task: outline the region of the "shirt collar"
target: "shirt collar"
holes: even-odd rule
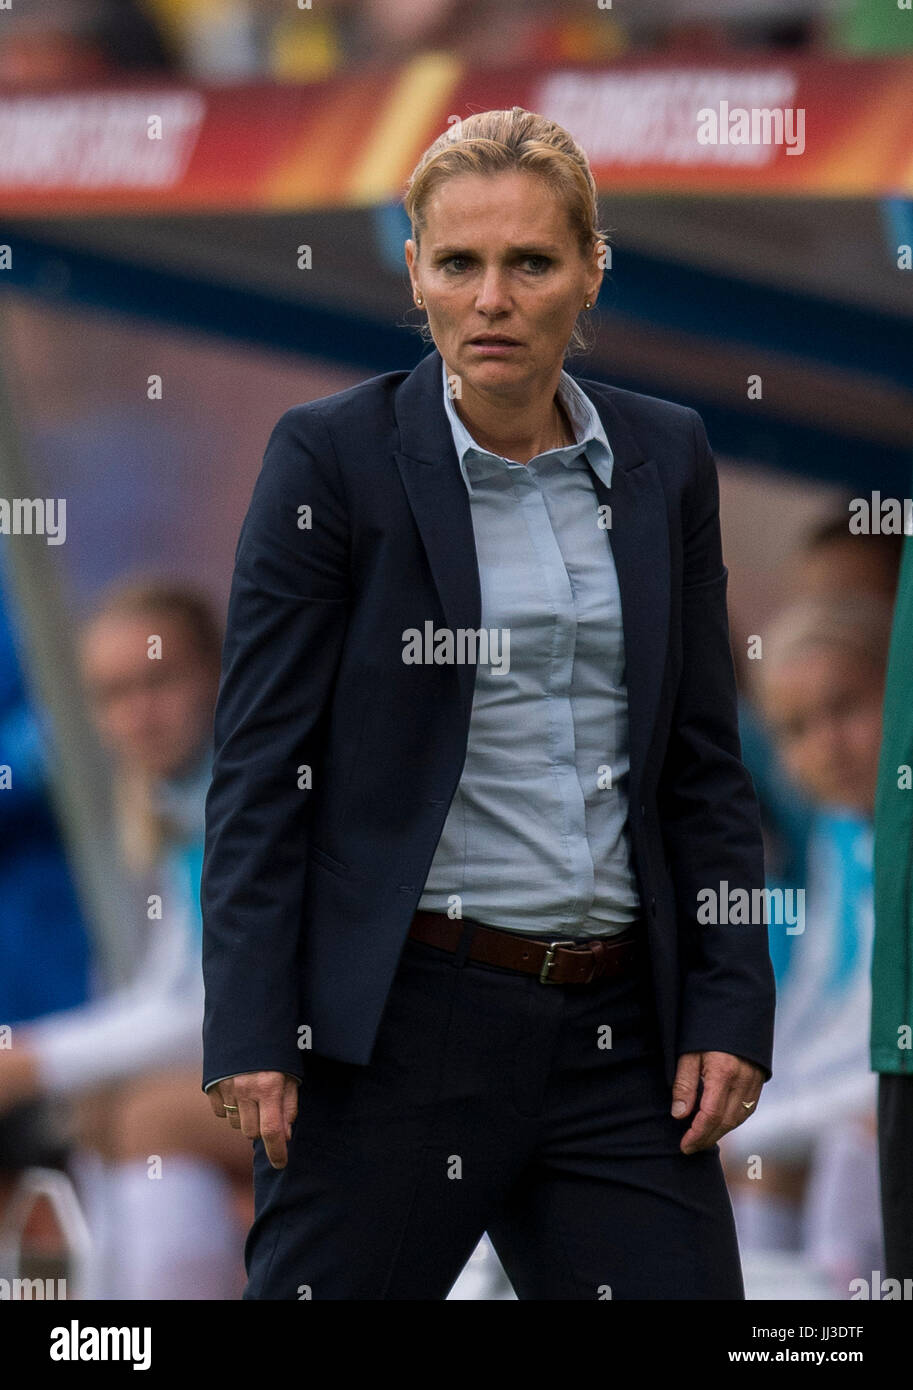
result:
[[[568,415],[576,436],[576,443],[547,451],[538,457],[558,458],[568,468],[578,468],[590,465],[607,487],[611,486],[614,458],[601,419],[593,403],[577,383],[566,371],[562,371],[556,392]],[[500,471],[510,461],[481,448],[474,440],[456,412],[449,390],[446,365],[442,360],[442,375],[444,402],[463,479],[469,493],[474,492],[470,474],[478,480],[492,472]]]

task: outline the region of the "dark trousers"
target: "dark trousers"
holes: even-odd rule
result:
[[[486,1229],[520,1300],[744,1299],[734,1221],[717,1148],[685,1156],[678,1147],[689,1122],[671,1118],[645,950],[629,974],[581,986],[541,985],[536,977],[464,960],[473,924],[468,923],[457,955],[411,940],[406,943],[369,1066],[362,1067],[303,1052],[304,1079],[286,1169],[272,1169],[260,1140],[254,1142],[255,1219],[246,1244],[247,1299],[444,1300]]]
[[[913,1075],[881,1073],[878,1085],[878,1136],[885,1261],[885,1275],[896,1279],[913,1279]]]

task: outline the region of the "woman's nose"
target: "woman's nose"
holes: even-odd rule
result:
[[[476,297],[476,307],[478,311],[491,313],[507,307],[507,299],[506,290],[502,278],[498,272],[492,272],[485,275],[478,289]]]

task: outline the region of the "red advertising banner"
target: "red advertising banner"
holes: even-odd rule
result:
[[[445,54],[429,54],[393,70],[354,74],[311,85],[264,84],[235,86],[148,82],[0,94],[0,211],[33,215],[118,211],[125,212],[300,209],[378,204],[399,199],[414,163],[430,140],[474,111],[517,104],[544,113],[568,128],[587,151],[601,192],[873,196],[913,196],[913,59],[727,57],[711,65],[669,60],[626,59],[610,64],[472,70]]]

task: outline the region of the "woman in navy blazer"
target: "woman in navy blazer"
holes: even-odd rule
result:
[[[434,349],[416,366],[286,411],[273,430],[239,539],[226,630],[202,884],[206,995],[203,1083],[215,1111],[253,1142],[256,1216],[247,1243],[248,1298],[443,1299],[486,1230],[520,1298],[744,1298],[737,1247],[716,1141],[750,1116],[770,1071],[774,1001],[758,804],[740,753],[714,463],[700,418],[689,408],[569,376],[563,362],[600,290],[605,244],[586,156],[563,128],[519,107],[477,114],[438,138],[416,166],[405,201],[414,232],[405,249],[416,304],[426,311]],[[495,671],[499,632],[509,661]]]

